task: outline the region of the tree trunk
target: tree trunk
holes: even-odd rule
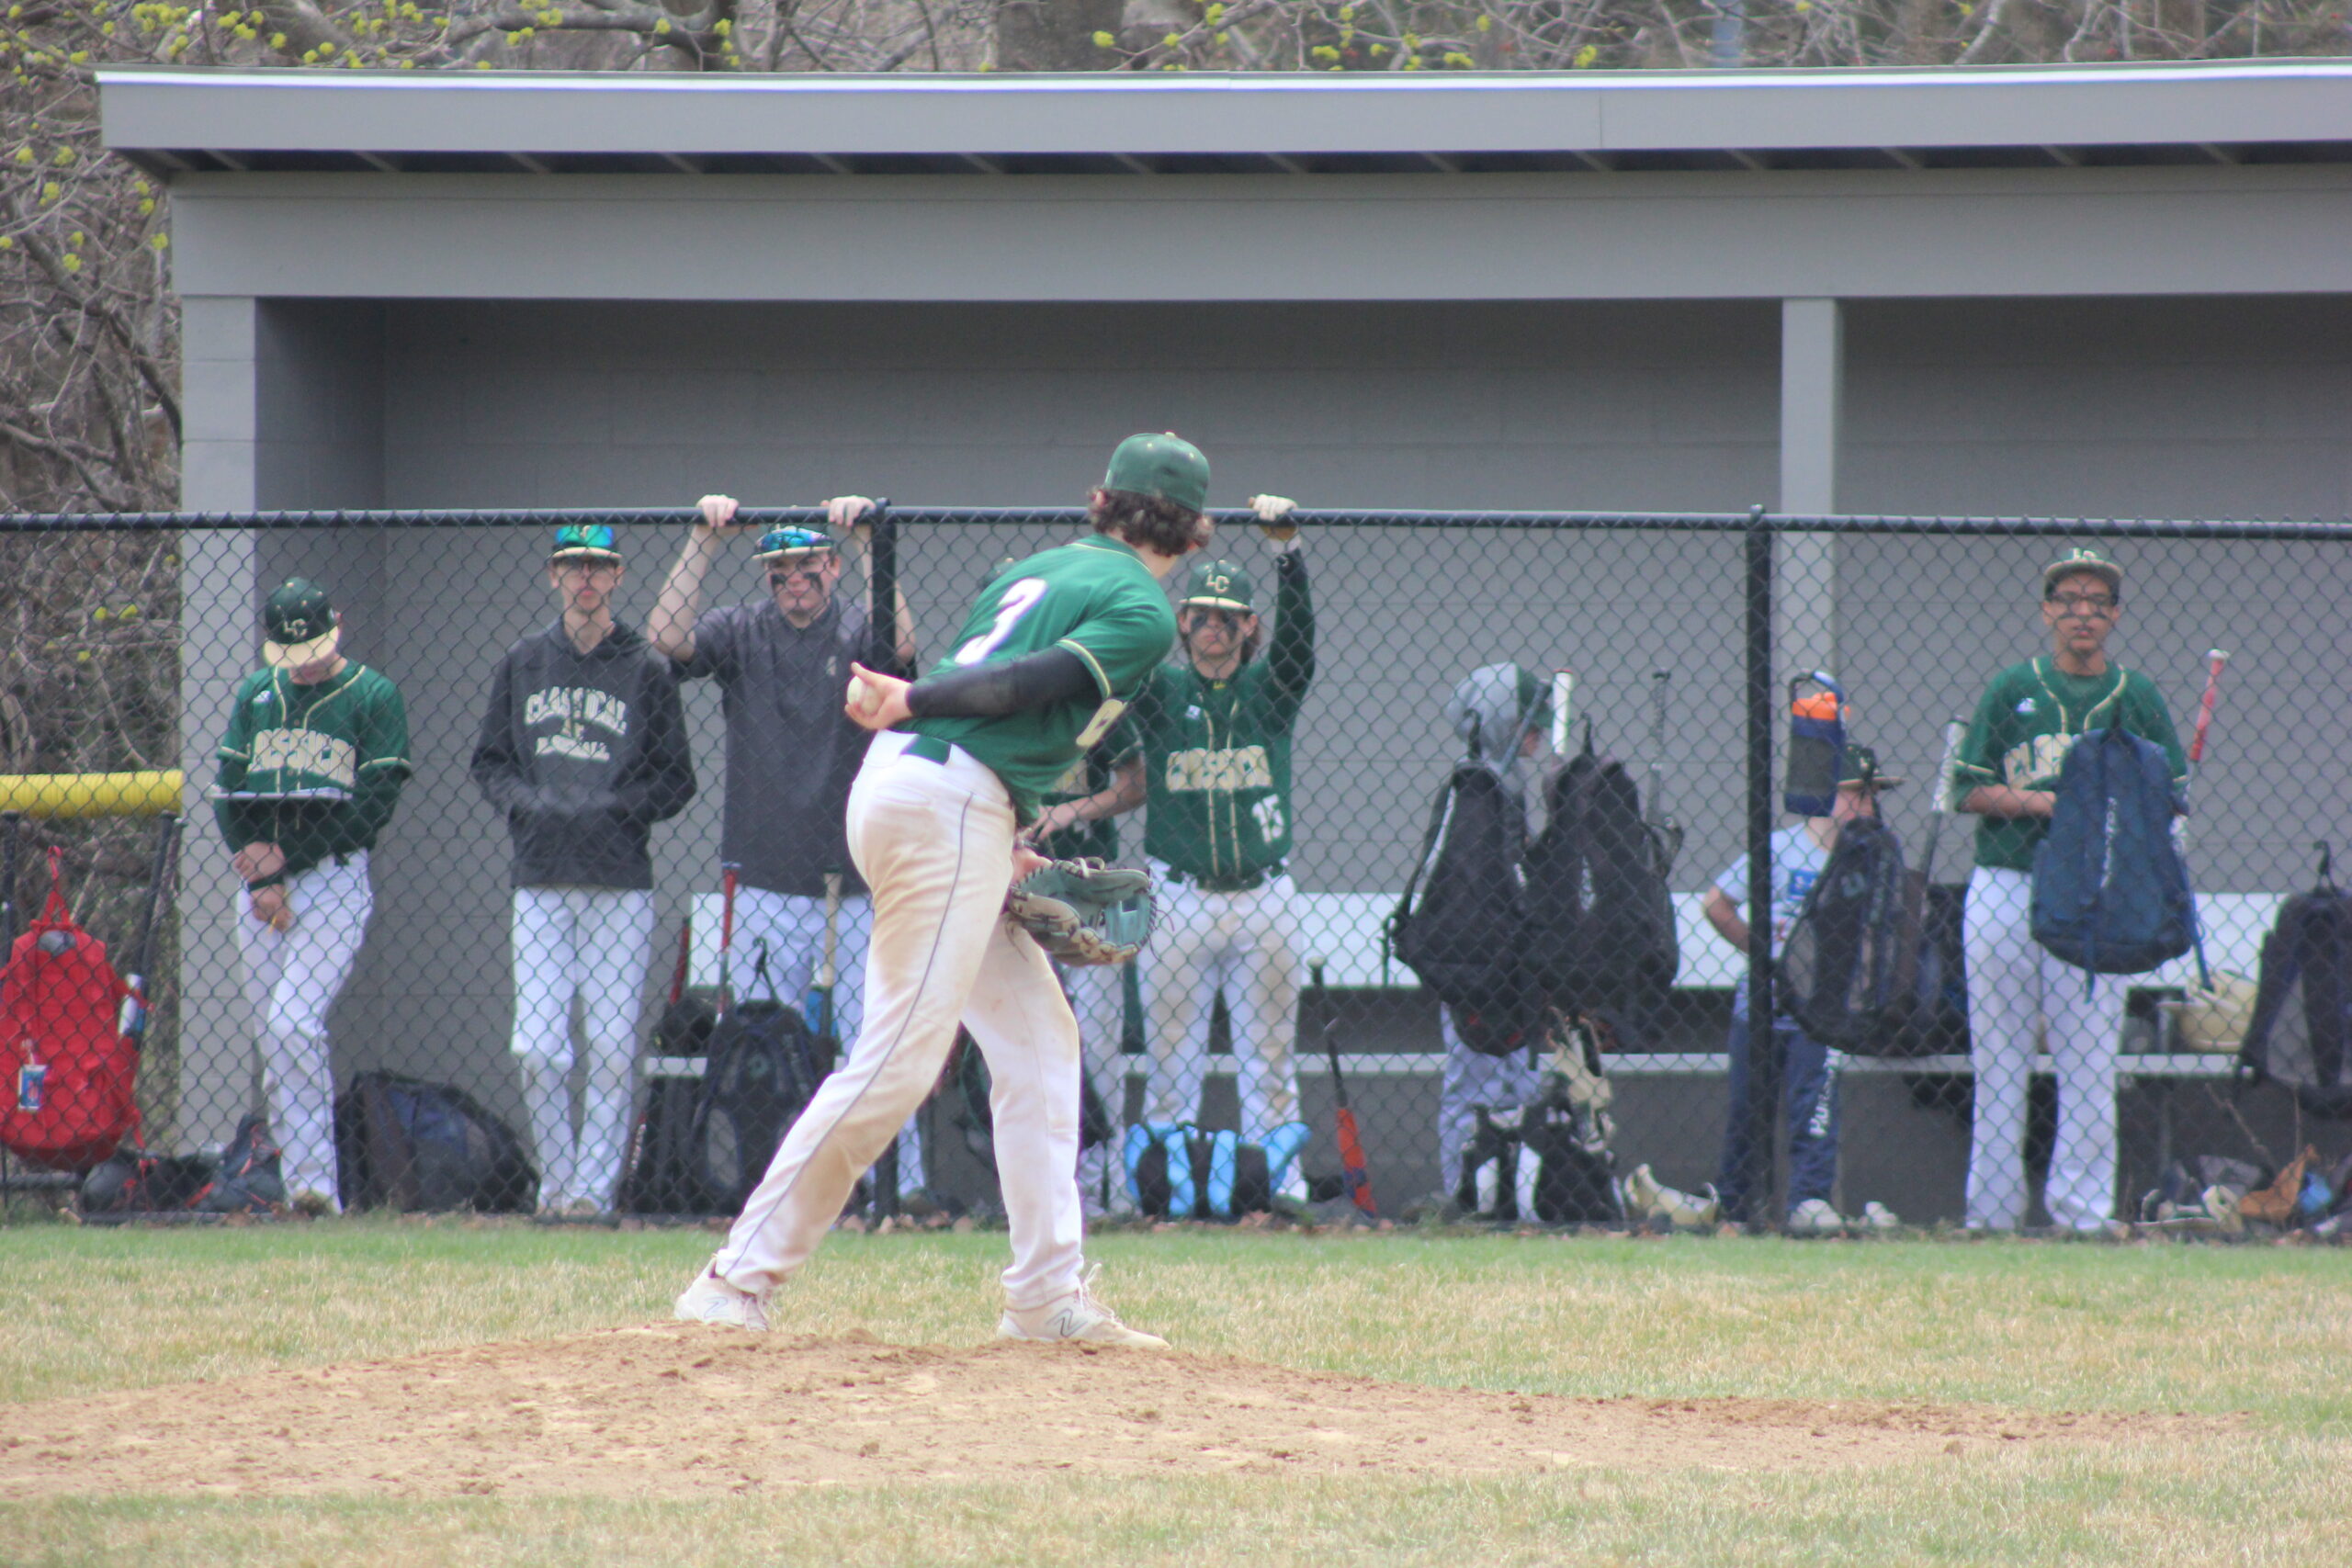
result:
[[[1121,56],[1096,44],[1095,33],[1117,34],[1125,8],[1125,0],[997,0],[994,10],[994,59],[996,70],[1009,72],[1068,72],[1106,69],[1117,63]]]

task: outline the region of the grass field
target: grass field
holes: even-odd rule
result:
[[[1602,1470],[1509,1480],[1282,1479],[1233,1475],[822,1490],[698,1506],[613,1500],[68,1498],[0,1503],[0,1563],[277,1563],[1252,1562],[2317,1562],[2342,1560],[2352,1516],[2352,1250],[2259,1247],[1570,1239],[1398,1234],[1360,1236],[1191,1231],[1098,1237],[1105,1298],[1185,1348],[1436,1386],[1576,1394],[1919,1401],[2041,1411],[2244,1413],[2241,1427],[2196,1440],[1994,1450],[1848,1472]],[[446,1222],[123,1232],[28,1225],[0,1230],[0,1438],[17,1429],[26,1402],[614,1326],[657,1318],[712,1241],[703,1234],[479,1226]],[[829,1335],[857,1326],[895,1343],[978,1344],[992,1329],[1001,1235],[837,1235],[779,1303],[780,1328]]]

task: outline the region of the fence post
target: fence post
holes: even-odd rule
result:
[[[1733,1109],[1747,1123],[1746,1159],[1740,1175],[1745,1201],[1738,1220],[1778,1227],[1776,1116],[1782,1074],[1778,1035],[1770,946],[1773,932],[1771,835],[1775,818],[1772,796],[1772,728],[1776,706],[1773,677],[1774,539],[1762,505],[1753,507],[1745,535],[1747,575],[1747,819],[1749,963],[1747,983],[1747,1063],[1745,1104]]]

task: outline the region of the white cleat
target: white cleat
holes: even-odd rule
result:
[[[1861,1221],[1862,1227],[1867,1231],[1875,1234],[1887,1234],[1900,1229],[1902,1223],[1898,1215],[1882,1202],[1871,1201],[1865,1204]]]
[[[1093,1299],[1091,1288],[1095,1270],[1090,1270],[1076,1291],[1045,1305],[1028,1309],[1005,1308],[997,1329],[998,1338],[1034,1342],[1081,1342],[1145,1349],[1169,1349],[1166,1339],[1126,1327],[1110,1309]]]
[[[674,1301],[673,1313],[675,1319],[763,1332],[768,1328],[763,1298],[739,1289],[718,1276],[714,1267],[707,1269]]]
[[[1802,1236],[1825,1236],[1844,1235],[1847,1223],[1827,1200],[1808,1199],[1796,1205],[1789,1214],[1787,1227],[1790,1234]]]

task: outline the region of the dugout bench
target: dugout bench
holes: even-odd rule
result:
[[[1435,1006],[1402,963],[1382,960],[1382,929],[1398,897],[1387,892],[1300,894],[1308,948],[1324,958],[1333,1028],[1384,1213],[1437,1188],[1435,1123],[1440,1070]],[[1744,962],[1704,921],[1702,891],[1673,895],[1680,955],[1676,1048],[1611,1053],[1606,1061],[1616,1092],[1620,1168],[1647,1162],[1668,1184],[1692,1189],[1713,1179],[1729,1103],[1724,1037]],[[2291,1154],[2300,1133],[2272,1089],[2240,1098],[2229,1086],[2236,1060],[2230,1053],[2170,1049],[2168,1022],[2154,1003],[2195,983],[2193,956],[2134,979],[2116,1073],[2123,1191],[2136,1193],[2175,1155],[2241,1149],[2254,1137]],[[1968,1145],[1965,1103],[1971,1060],[1965,1054],[1907,1059],[1849,1058],[1842,1118],[1839,1206],[1849,1213],[1874,1198],[1917,1224],[1961,1218]],[[2199,898],[2211,967],[2256,976],[2260,945],[2286,894],[2211,894]],[[1304,1114],[1316,1134],[1305,1157],[1310,1173],[1336,1171],[1329,1082],[1310,1004],[1303,1020],[1299,1075]],[[993,1195],[993,1175],[964,1146],[948,1116],[934,1114],[925,1140],[933,1186],[969,1201]],[[695,896],[688,985],[710,992],[718,986],[720,895]],[[1212,1043],[1206,1121],[1231,1124],[1235,1063],[1224,1048],[1221,1010]],[[702,1057],[641,1057],[644,1078],[700,1077]],[[1139,1058],[1129,1080],[1128,1116],[1140,1114],[1143,1067]]]

